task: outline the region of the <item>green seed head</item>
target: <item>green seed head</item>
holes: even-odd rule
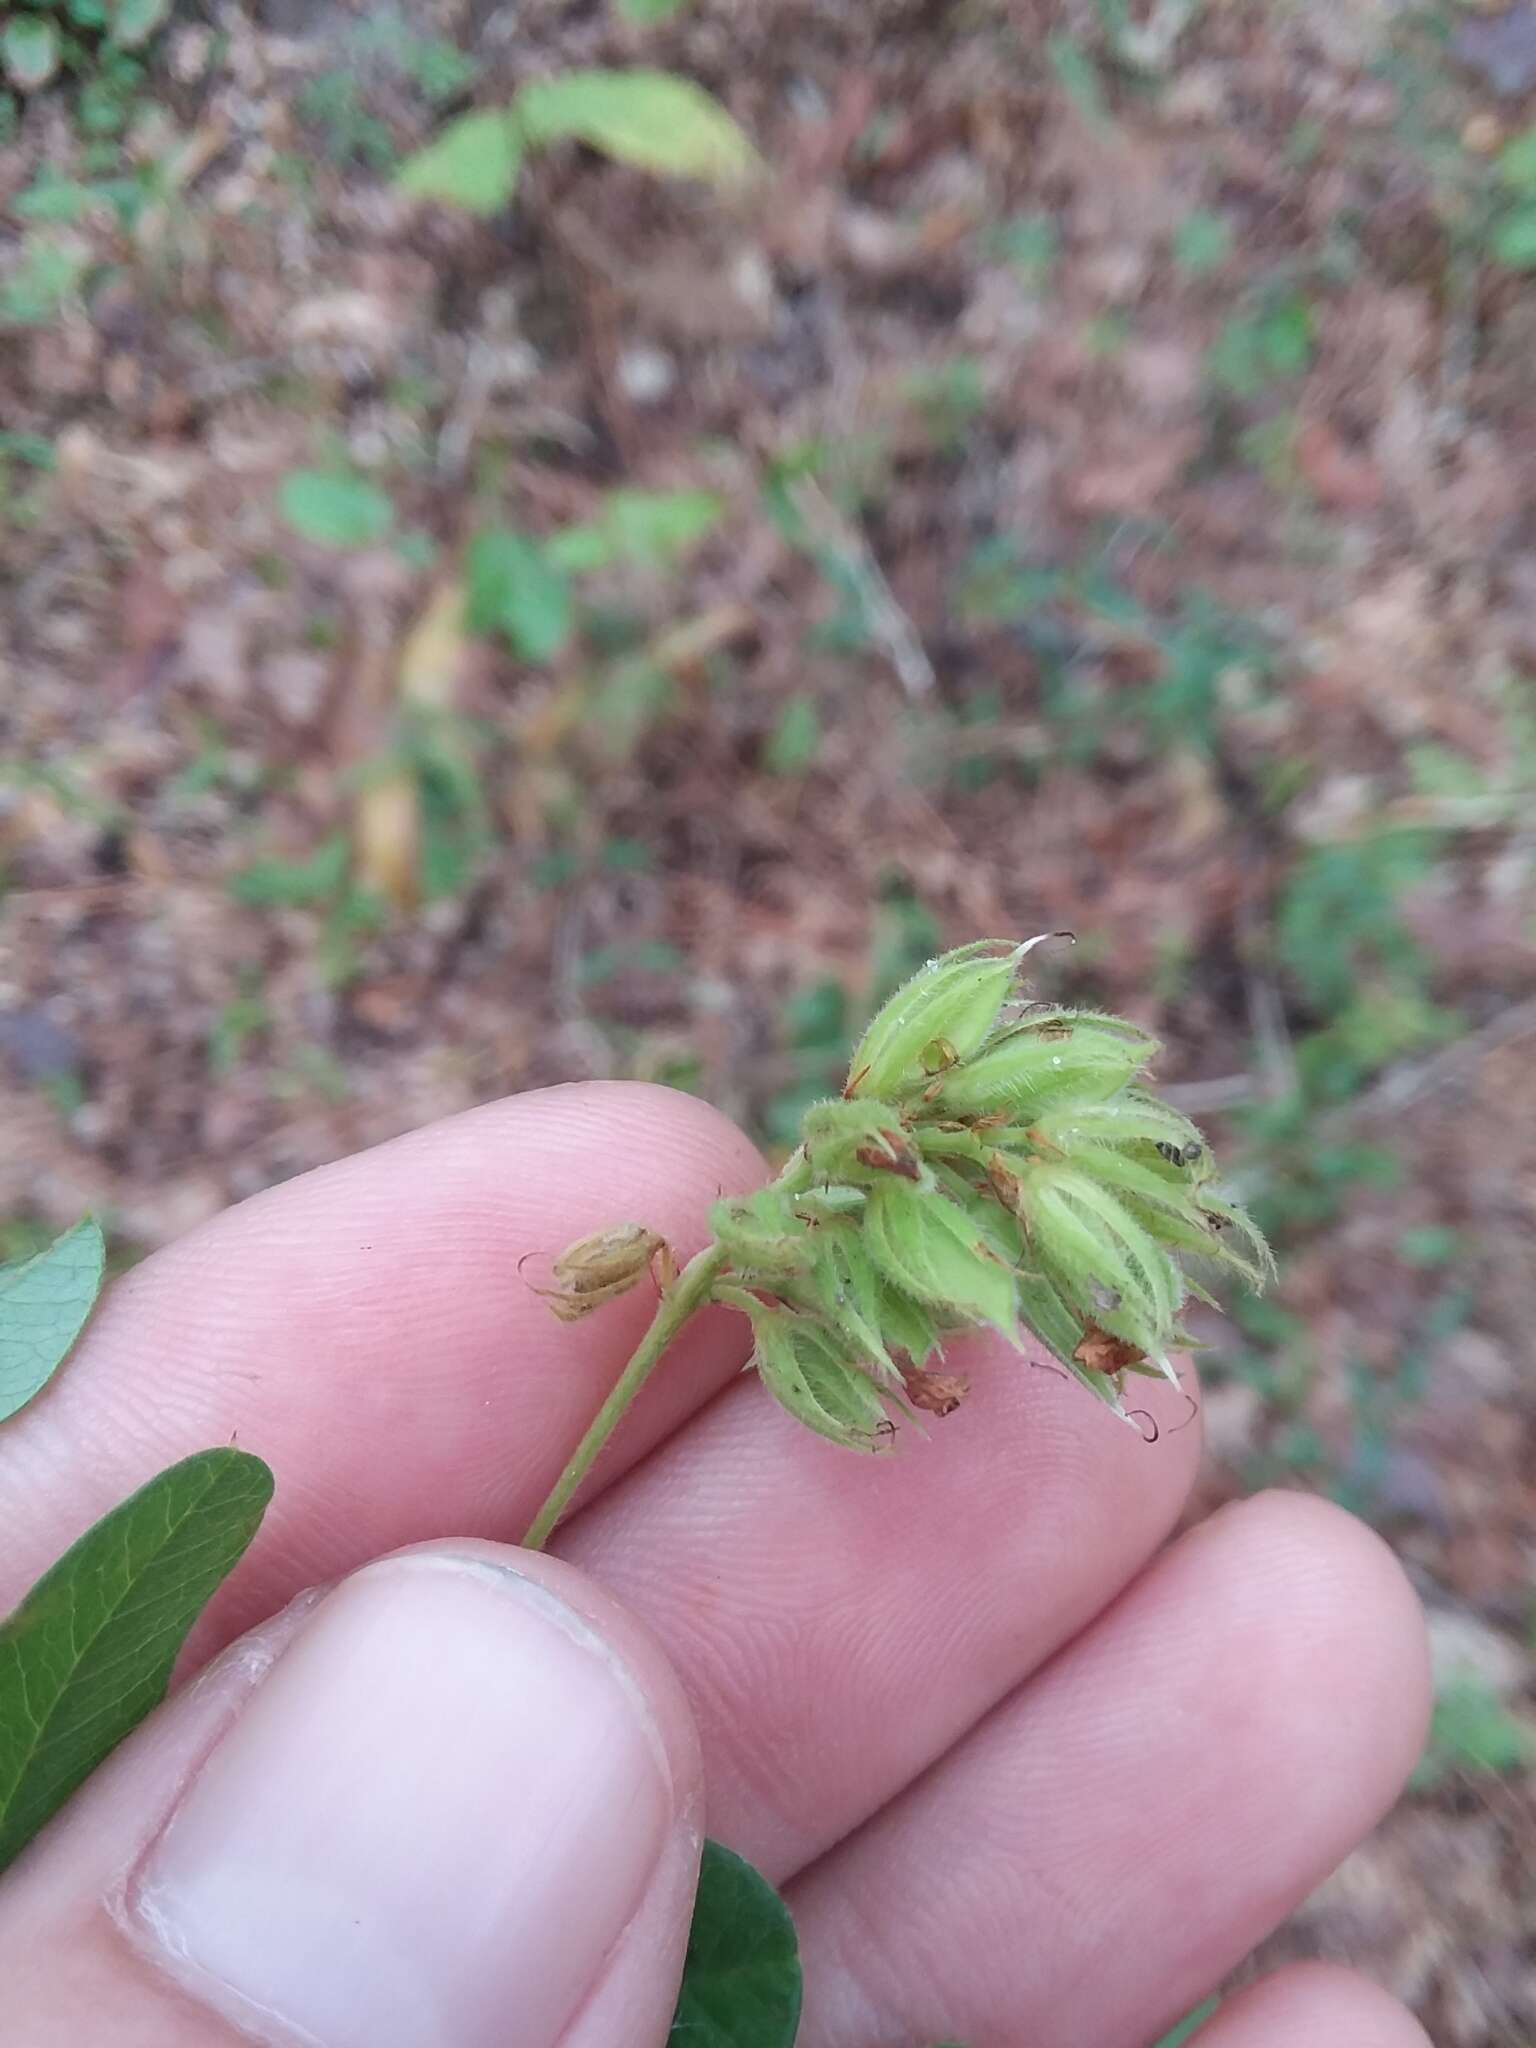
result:
[[[844,1099],[812,1108],[775,1200],[772,1242],[741,1243],[724,1291],[752,1307],[758,1368],[778,1400],[825,1436],[863,1449],[879,1448],[888,1435],[873,1424],[886,1409],[946,1413],[959,1397],[948,1378],[937,1401],[924,1368],[953,1333],[988,1326],[1017,1341],[1025,1328],[1085,1387],[1123,1416],[1128,1374],[1171,1374],[1185,1300],[1205,1294],[1193,1272],[1227,1270],[1260,1287],[1273,1265],[1257,1228],[1218,1188],[1207,1143],[1189,1121],[1149,1091],[1144,1076],[1158,1044],[1138,1027],[1113,1016],[1023,1000],[1018,974],[1027,946],[980,943],[938,958],[895,994],[870,1024],[853,1056]]]
[[[1020,945],[981,941],[932,961],[878,1012],[855,1050],[844,1096],[807,1112],[800,1146],[776,1182],[750,1196],[720,1200],[711,1214],[719,1266],[709,1291],[751,1318],[755,1365],[770,1392],[793,1415],[830,1440],[868,1452],[885,1447],[896,1415],[948,1414],[965,1386],[942,1368],[945,1340],[968,1329],[991,1328],[1018,1346],[1026,1329],[1083,1386],[1123,1417],[1128,1375],[1173,1375],[1172,1354],[1187,1342],[1179,1321],[1188,1298],[1209,1299],[1198,1276],[1228,1273],[1261,1288],[1274,1266],[1259,1230],[1220,1188],[1206,1140],[1186,1118],[1151,1092],[1144,1076],[1159,1047],[1140,1028],[1111,1015],[1030,1001],[1019,992],[1020,965],[1039,939]],[[659,1241],[634,1226],[585,1241],[557,1264],[557,1312],[574,1318],[629,1288],[656,1259]],[[671,1282],[669,1257],[656,1275],[665,1293]]]

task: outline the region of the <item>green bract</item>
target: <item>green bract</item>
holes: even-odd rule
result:
[[[926,1372],[954,1334],[989,1326],[1019,1344],[1026,1330],[1062,1368],[1123,1417],[1128,1374],[1174,1375],[1171,1354],[1188,1343],[1178,1321],[1188,1298],[1209,1299],[1198,1277],[1228,1271],[1255,1288],[1272,1274],[1271,1254],[1255,1226],[1218,1185],[1209,1149],[1194,1124],[1149,1091],[1144,1075],[1159,1046],[1145,1031],[1115,1016],[1029,1000],[1019,986],[1020,965],[1038,939],[1019,945],[980,941],[931,962],[880,1009],[854,1052],[844,1096],[808,1110],[799,1148],[771,1186],[715,1205],[714,1240],[684,1272],[680,1295],[664,1296],[657,1323],[673,1327],[683,1309],[707,1298],[744,1310],[754,1327],[753,1365],[782,1407],[822,1435],[856,1449],[882,1449],[901,1414],[950,1411],[964,1383]]]

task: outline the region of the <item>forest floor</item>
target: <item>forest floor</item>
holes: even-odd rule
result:
[[[1441,1703],[1421,1785],[1273,1947],[1360,1960],[1410,2000],[1442,2048],[1529,2048],[1536,2039],[1536,113],[1536,7],[1418,7],[1405,0],[668,0],[353,8],[334,0],[263,0],[177,16],[141,58],[76,47],[71,77],[0,114],[0,1256],[94,1207],[139,1251],[257,1188],[486,1097],[563,1078],[633,1074],[700,1091],[781,1149],[871,1000],[943,943],[1071,926],[1080,943],[1041,968],[1050,991],[1123,1008],[1166,1038],[1163,1078],[1218,1136],[1281,1251],[1282,1286],[1208,1331],[1204,1505],[1273,1481],[1325,1491],[1369,1517],[1400,1550],[1432,1613]],[[658,179],[570,147],[540,154],[507,209],[483,219],[405,197],[392,174],[448,118],[541,74],[636,63],[685,73],[730,107],[768,166],[744,194]],[[463,575],[491,581],[474,638],[456,624]]]

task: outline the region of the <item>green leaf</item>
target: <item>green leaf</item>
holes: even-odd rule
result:
[[[58,177],[46,166],[31,185],[11,202],[11,211],[18,219],[57,225],[74,225],[86,217],[100,202],[102,188]]]
[[[625,561],[643,567],[659,568],[692,550],[718,525],[724,510],[723,501],[713,492],[690,489],[659,491],[619,488],[607,494],[595,519],[562,529],[544,545],[548,560],[569,575],[582,574]]]
[[[303,538],[317,544],[343,549],[368,545],[385,538],[394,523],[394,508],[388,496],[372,483],[352,473],[299,470],[285,476],[279,490],[279,507],[286,522]]]
[[[273,1489],[272,1474],[260,1460],[232,1447],[198,1453],[163,1472],[96,1524],[44,1575],[0,1628],[0,1870],[10,1863],[86,1777],[164,1696],[177,1655],[191,1626],[253,1538]]]
[[[102,1231],[94,1219],[86,1218],[31,1258],[0,1270],[0,1422],[16,1414],[44,1387],[70,1351],[89,1316],[101,1287],[106,1257]]]
[[[764,750],[764,766],[773,774],[785,777],[799,777],[814,765],[820,748],[822,731],[820,715],[815,698],[798,691],[788,699]]]
[[[329,901],[343,885],[349,860],[349,847],[345,834],[330,835],[307,859],[290,861],[273,859],[255,863],[232,877],[228,885],[231,895],[238,901],[261,908],[284,908],[307,907]]]
[[[682,11],[683,7],[689,4],[689,0],[618,0],[618,12],[622,18],[637,24],[646,25],[669,20]]]
[[[506,108],[471,112],[448,123],[431,143],[407,159],[396,176],[397,187],[413,196],[457,205],[484,218],[495,215],[508,204],[516,188],[525,152],[523,133],[515,117]]]
[[[890,1282],[922,1302],[991,1324],[1016,1342],[1017,1303],[1014,1275],[986,1251],[971,1220],[953,1203],[892,1176],[869,1190],[865,1226],[866,1244],[877,1267]]]
[[[160,28],[169,16],[171,0],[117,0],[112,14],[109,40],[118,48],[133,49],[140,47]]]
[[[59,34],[54,23],[34,17],[13,18],[0,33],[0,69],[21,91],[34,90],[47,84],[57,73],[62,52]]]
[[[747,137],[720,104],[691,81],[659,70],[638,68],[629,70],[575,70],[525,86],[514,105],[530,144],[548,145],[565,139],[583,142],[617,160],[660,174],[697,178],[720,186],[740,182],[757,172],[761,162]]]
[[[1506,216],[1494,229],[1490,243],[1491,252],[1498,261],[1511,269],[1536,270],[1536,207],[1525,207]]]
[[[471,632],[483,636],[502,634],[522,660],[544,663],[560,653],[570,638],[573,622],[571,595],[566,579],[534,541],[510,529],[492,528],[477,533],[468,547],[466,562],[466,618]]]
[[[714,1841],[706,1841],[680,1993],[669,2039],[669,2048],[793,2048],[802,2004],[802,1975],[795,1929],[787,1908],[767,1881],[744,1860]]]
[[[1514,1774],[1536,1761],[1536,1734],[1528,1723],[1514,1715],[1484,1679],[1464,1667],[1453,1673],[1437,1692],[1426,1750],[1410,1781],[1416,1789],[1428,1789],[1458,1775],[1470,1777]]]
[[[1513,190],[1536,195],[1536,124],[1511,139],[1502,149],[1497,159],[1498,173],[1503,182]]]
[[[1172,241],[1172,255],[1177,266],[1189,276],[1204,276],[1219,268],[1231,254],[1234,239],[1230,222],[1221,214],[1201,210],[1190,213],[1175,229]]]

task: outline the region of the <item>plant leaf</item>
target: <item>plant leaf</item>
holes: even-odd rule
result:
[[[1523,130],[1504,145],[1496,161],[1499,176],[1506,185],[1516,192],[1536,194],[1536,124]]]
[[[475,534],[466,554],[466,618],[471,632],[483,636],[502,634],[522,660],[541,664],[557,656],[569,640],[573,624],[571,594],[565,578],[533,540],[510,529],[490,528]]]
[[[228,882],[229,893],[239,902],[262,908],[304,907],[326,903],[341,889],[346,877],[350,851],[345,833],[338,833],[328,836],[310,856],[294,860],[270,859],[256,862],[233,875]]]
[[[706,1841],[679,1999],[669,2038],[669,2048],[792,2048],[798,2028],[802,2001],[802,1974],[793,1920],[779,1895],[751,1865],[714,1841]]]
[[[816,699],[803,692],[795,692],[786,700],[778,722],[763,750],[764,765],[770,773],[783,777],[799,777],[814,765],[821,746],[822,726]]]
[[[301,470],[288,473],[279,487],[279,507],[286,522],[304,539],[334,548],[354,548],[381,540],[392,528],[395,510],[388,496],[365,478],[350,473]]]
[[[0,33],[0,68],[15,86],[24,91],[37,89],[47,84],[57,72],[61,58],[61,42],[54,23],[34,17],[23,17],[9,21]]]
[[[971,1220],[952,1202],[895,1177],[882,1181],[869,1191],[865,1224],[866,1242],[877,1268],[896,1286],[919,1300],[969,1319],[991,1324],[1017,1343],[1017,1309],[1014,1275],[986,1251]]]
[[[167,1469],[97,1523],[41,1578],[0,1628],[0,1870],[9,1864],[79,1785],[162,1698],[189,1628],[250,1543],[273,1491],[272,1474],[260,1460],[232,1447],[198,1453]]]
[[[87,1217],[27,1261],[0,1270],[0,1422],[16,1414],[41,1391],[68,1354],[88,1318],[102,1284],[106,1248],[98,1223]]]
[[[116,0],[111,23],[110,42],[118,48],[131,49],[140,47],[162,26],[170,12],[171,0]]]
[[[561,529],[544,545],[548,560],[567,573],[580,574],[624,562],[657,569],[702,543],[721,521],[726,507],[716,493],[695,489],[655,491],[621,487],[606,494],[593,519]]]
[[[508,204],[517,186],[525,153],[524,135],[517,119],[508,108],[470,112],[448,123],[431,143],[407,159],[396,176],[397,187],[412,196],[453,204],[484,218],[497,214]]]
[[[694,177],[720,186],[740,182],[757,172],[761,162],[746,135],[718,102],[691,81],[663,71],[639,68],[627,70],[576,70],[525,85],[514,105],[530,144],[545,145],[563,140],[581,141],[615,159],[660,174]]]
[[[1536,269],[1536,206],[1525,205],[1505,217],[1496,227],[1491,236],[1490,247],[1496,259],[1509,268],[1527,271]]]

